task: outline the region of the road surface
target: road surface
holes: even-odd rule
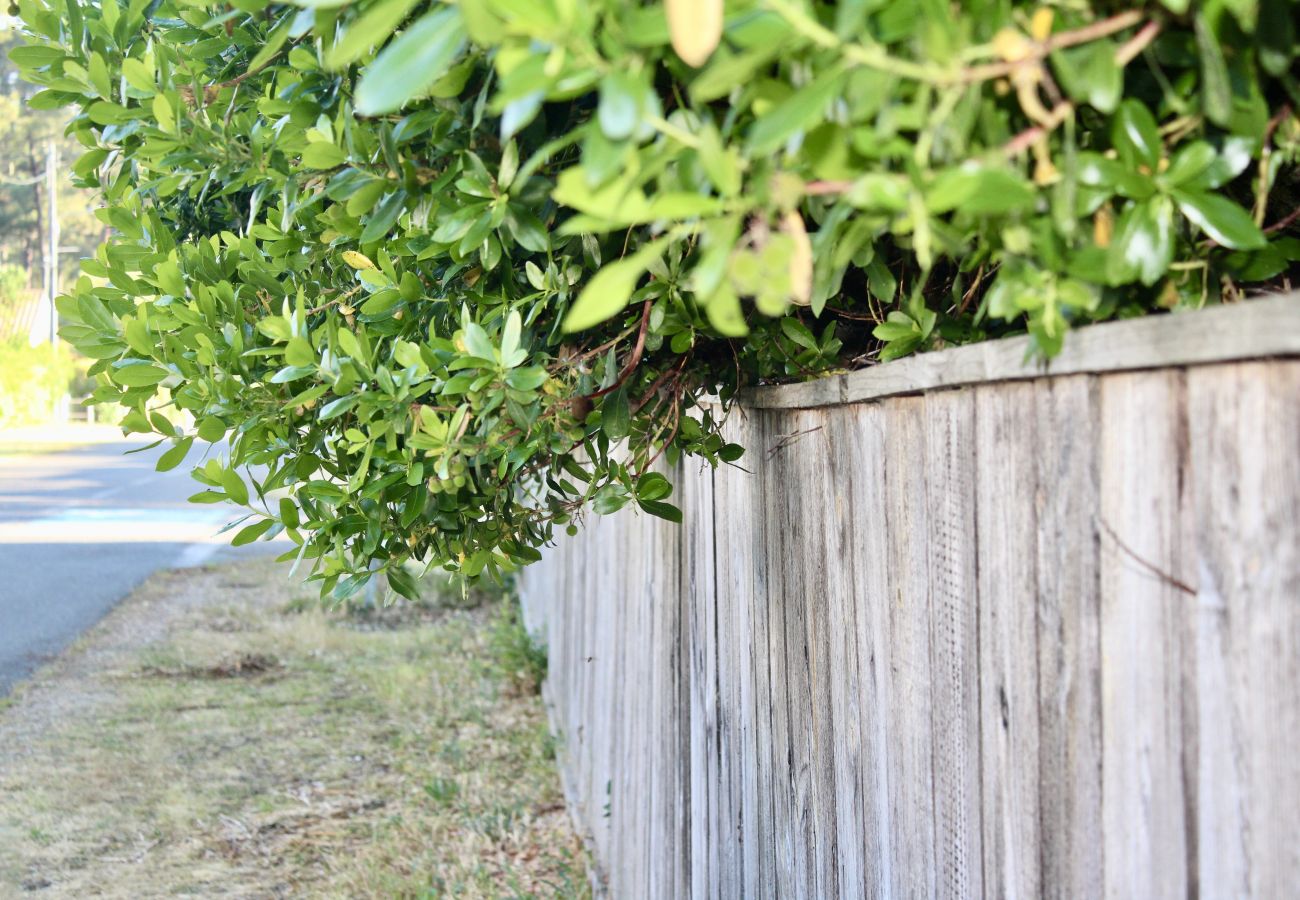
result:
[[[192,566],[233,555],[277,553],[291,546],[279,541],[230,549],[227,535],[216,533],[239,513],[233,505],[189,505],[186,498],[204,488],[189,476],[189,464],[201,457],[197,443],[185,465],[168,473],[156,473],[155,460],[169,445],[130,455],[123,454],[148,442],[136,440],[91,445],[52,454],[0,456],[0,695],[91,626],[152,572],[163,568]]]

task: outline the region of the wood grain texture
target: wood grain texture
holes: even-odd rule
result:
[[[749,448],[741,466],[673,472],[686,523],[680,528],[633,511],[591,520],[519,579],[528,626],[548,643],[551,671],[544,689],[570,811],[592,850],[596,895],[623,897],[1289,897],[1300,882],[1300,753],[1300,398],[1300,361],[1265,360],[998,383],[814,410],[734,409],[724,433]]]
[[[1102,777],[1098,581],[1098,511],[1097,388],[1095,377],[1082,375],[1036,382],[1034,410],[1036,441],[1036,555],[1039,695],[1039,794],[1043,894],[1053,898],[1099,897],[1103,891]]]
[[[719,678],[721,701],[720,718],[725,723],[719,744],[723,766],[737,800],[728,812],[729,828],[718,837],[725,844],[720,852],[735,859],[735,868],[728,867],[707,895],[725,898],[770,896],[774,887],[761,877],[773,850],[770,835],[770,806],[761,801],[759,735],[759,677],[760,649],[767,641],[759,638],[755,618],[755,598],[762,585],[757,580],[762,548],[761,533],[752,516],[716,516],[716,586],[720,628],[719,651]],[[761,503],[761,483],[753,471],[761,462],[761,440],[757,416],[737,408],[724,425],[726,439],[750,448],[737,467],[723,466],[714,473],[715,509],[757,509]]]
[[[1295,736],[1300,733],[1300,702],[1293,689],[1300,680],[1300,525],[1295,502],[1300,495],[1300,363],[1252,363],[1196,369],[1188,374],[1188,417],[1191,427],[1190,456],[1195,512],[1194,550],[1198,591],[1195,603],[1194,664],[1184,690],[1196,692],[1197,708],[1194,778],[1196,790],[1196,881],[1203,896],[1284,896],[1300,886],[1300,843],[1296,839],[1296,798],[1300,796],[1300,756],[1295,751]]]
[[[1187,552],[1184,545],[1182,449],[1186,442],[1181,371],[1101,376],[1100,393],[1100,595],[1102,674],[1104,889],[1109,897],[1184,898],[1188,892],[1187,797],[1183,767],[1183,700],[1181,689],[1184,620],[1192,601],[1174,582],[1186,583]]]
[[[880,602],[888,609],[885,642],[888,654],[886,750],[890,812],[888,841],[891,879],[887,893],[902,897],[934,897],[937,893],[937,859],[935,818],[934,733],[928,544],[929,524],[924,463],[926,449],[925,404],[923,397],[896,400],[885,436],[886,577],[888,591]]]
[[[1037,897],[1042,891],[1039,824],[1039,697],[1037,607],[1038,532],[1036,507],[1038,443],[1034,384],[1021,383],[975,388],[977,468],[975,474],[979,636],[978,640],[984,890],[988,895],[1012,898]]]
[[[938,896],[960,898],[982,894],[979,693],[981,687],[978,664],[975,502],[975,445],[973,396],[967,389],[932,393],[925,398],[926,452],[922,456],[929,530],[923,547],[928,549],[930,644],[932,690],[934,814]]]
[[[905,896],[908,874],[898,866],[895,796],[897,774],[891,768],[891,748],[895,733],[891,721],[891,686],[909,675],[895,674],[889,623],[895,606],[889,574],[891,516],[887,491],[888,472],[886,430],[892,418],[882,406],[861,404],[838,409],[832,419],[831,444],[837,469],[848,489],[848,535],[843,558],[853,580],[851,593],[831,606],[832,637],[842,656],[835,667],[843,674],[832,682],[836,729],[837,820],[840,829],[841,895],[856,897]],[[922,792],[930,786],[919,778]]]

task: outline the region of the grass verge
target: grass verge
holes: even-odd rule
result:
[[[302,598],[274,563],[266,561],[159,574],[62,659],[55,662],[0,707],[0,894],[48,897],[479,897],[588,896],[584,856],[564,809],[541,703],[520,673],[537,667],[513,633],[505,659],[495,652],[512,622],[504,601],[468,609],[432,604],[399,612],[329,612]]]

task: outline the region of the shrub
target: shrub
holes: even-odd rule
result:
[[[1027,330],[1045,354],[1057,350],[1071,323],[1205,305],[1287,277],[1300,251],[1295,234],[1296,4],[1287,0],[1139,3],[1122,9],[1079,3],[753,0],[638,4],[613,0],[465,0],[453,5],[405,0],[299,0],[299,4],[17,0],[32,41],[12,56],[44,88],[34,106],[75,105],[72,131],[88,148],[74,172],[108,200],[101,218],[117,230],[61,305],[68,338],[97,361],[98,398],[127,406],[126,427],[175,441],[163,465],[179,465],[194,439],[231,438],[229,459],[200,466],[201,501],[233,500],[258,517],[235,540],[285,528],[329,591],[355,592],[378,559],[398,589],[412,589],[396,565],[414,556],[472,576],[516,568],[589,504],[603,514],[630,503],[673,519],[669,484],[651,463],[691,452],[716,465],[742,452],[721,440],[709,393],[728,401],[747,383],[802,378],[921,350]],[[160,384],[198,421],[192,433],[149,404]]]
[[[0,427],[48,422],[53,418],[59,402],[70,390],[75,374],[75,367],[65,348],[53,346],[47,343],[33,346],[24,338],[14,338],[0,343]]]

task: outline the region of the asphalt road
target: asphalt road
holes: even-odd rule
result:
[[[145,441],[124,441],[40,455],[0,456],[0,695],[91,626],[151,573],[162,568],[191,566],[233,556],[283,552],[287,545],[279,541],[231,549],[228,535],[216,533],[239,513],[233,505],[190,505],[185,499],[203,488],[189,476],[189,464],[165,474],[154,471],[155,460],[169,445],[130,455],[123,455]],[[187,464],[200,458],[197,444]]]

